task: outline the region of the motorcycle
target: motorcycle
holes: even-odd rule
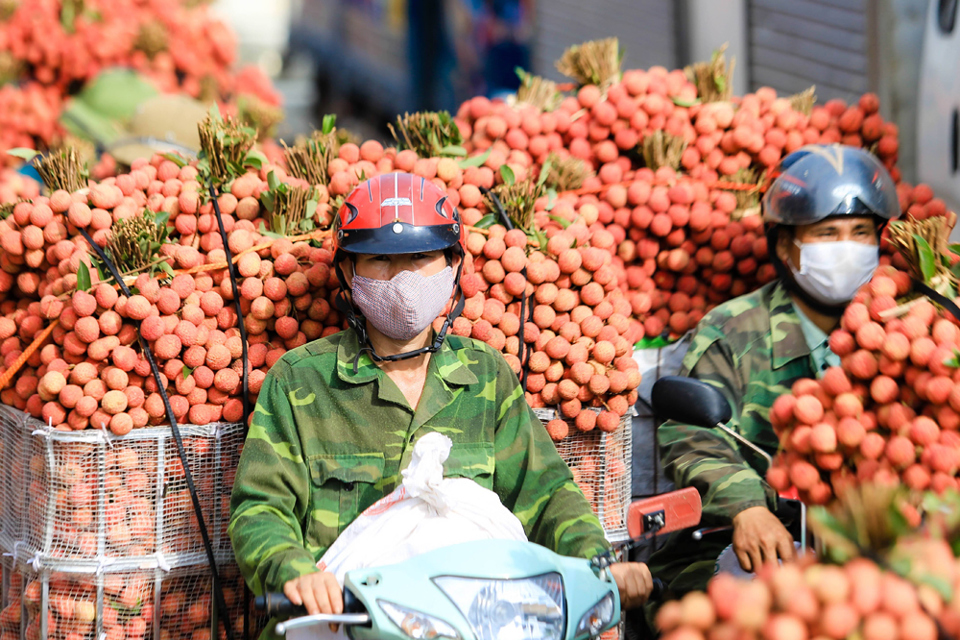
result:
[[[702,381],[692,378],[677,376],[664,376],[653,385],[652,400],[655,414],[662,419],[708,428],[717,428],[732,437],[764,460],[769,468],[772,463],[771,456],[725,424],[732,419],[732,412],[726,397],[716,388]],[[796,541],[798,555],[804,555],[808,548],[808,536],[806,506],[800,499],[795,489],[779,494],[775,513]],[[718,560],[718,571],[747,575],[741,568],[731,545],[725,549]],[[696,541],[708,535],[732,530],[732,526],[721,526],[695,529],[691,534]]]
[[[277,623],[274,631],[279,635],[329,624],[344,625],[346,636],[352,640],[417,640],[425,638],[456,640],[516,640],[535,638],[546,640],[582,640],[596,637],[620,622],[619,592],[608,569],[614,558],[612,552],[589,559],[564,557],[529,541],[484,540],[462,543],[438,549],[393,565],[348,571],[343,584],[344,613],[309,615],[282,594],[271,593],[256,598],[255,605],[272,616],[296,616]],[[625,548],[654,535],[695,527],[700,521],[701,504],[699,493],[693,487],[631,503],[626,517],[630,539]],[[655,580],[653,598],[662,590],[662,584]]]

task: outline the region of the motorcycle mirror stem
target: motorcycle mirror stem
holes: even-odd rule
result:
[[[651,396],[654,412],[659,418],[703,427],[720,429],[762,457],[770,466],[773,458],[764,451],[735,431],[725,425],[732,419],[732,410],[727,399],[719,389],[698,379],[679,376],[664,376],[654,384]]]

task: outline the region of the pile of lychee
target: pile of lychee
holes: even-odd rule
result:
[[[883,266],[844,312],[839,328],[830,335],[830,349],[841,358],[842,366],[828,369],[820,380],[802,379],[794,384],[791,393],[778,397],[770,411],[770,421],[779,436],[782,448],[766,478],[780,492],[796,486],[806,503],[824,504],[849,483],[902,483],[914,491],[932,490],[939,493],[957,488],[960,465],[960,372],[954,359],[960,344],[960,330],[955,319],[922,296],[902,305],[897,301],[912,289],[907,273]]]

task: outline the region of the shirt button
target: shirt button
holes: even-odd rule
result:
[[[353,481],[349,481],[344,483],[344,489],[347,491],[351,491],[355,488],[355,484]]]

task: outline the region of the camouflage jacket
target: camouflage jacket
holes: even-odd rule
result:
[[[785,288],[777,280],[754,292],[727,302],[707,314],[699,324],[683,364],[682,373],[702,380],[719,388],[731,403],[733,420],[727,425],[772,455],[778,449],[778,440],[768,420],[770,407],[778,396],[787,392],[797,379],[816,377],[809,347],[802,332],[800,319]],[[761,457],[719,430],[672,423],[660,427],[658,437],[664,471],[679,487],[696,486],[703,497],[703,524],[708,525],[726,525],[739,512],[749,507],[775,504],[775,496],[764,480],[767,464]]]
[[[237,471],[231,504],[229,532],[240,568],[253,592],[280,591],[286,581],[316,570],[315,564],[340,533],[366,508],[395,489],[402,480],[400,472],[409,464],[416,440],[427,432],[438,431],[452,438],[453,448],[445,466],[445,476],[470,478],[498,494],[503,504],[519,518],[529,539],[564,555],[590,557],[608,548],[601,525],[543,427],[525,401],[522,389],[503,357],[482,342],[449,335],[440,350],[431,357],[421,400],[414,411],[393,381],[364,353],[353,371],[359,348],[355,332],[348,330],[289,351],[271,369],[263,383]]]

